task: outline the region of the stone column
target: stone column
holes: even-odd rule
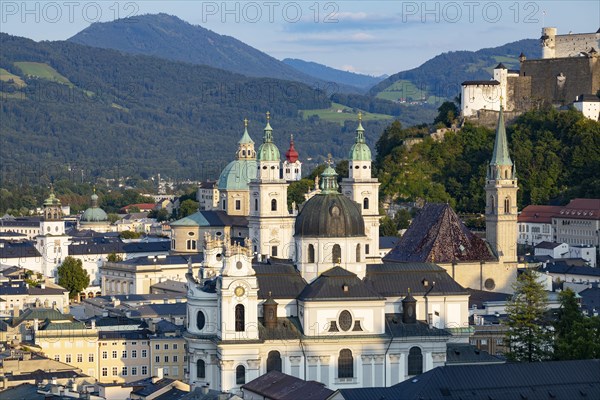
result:
[[[361,355],[362,367],[362,382],[359,381],[360,387],[373,387],[372,370],[372,362],[373,356],[369,355]]]
[[[291,356],[290,358],[289,356],[290,364],[290,374],[295,377],[300,378],[302,379],[301,372],[301,357],[299,356]]]
[[[382,354],[378,355],[374,355],[373,357],[374,369],[373,367],[374,373],[374,386],[379,387],[384,386],[384,368],[385,356]]]
[[[327,386],[331,385],[330,384],[330,379],[329,375],[330,369],[330,356],[320,356],[320,360],[321,366],[320,370],[321,372],[320,380],[319,381]]]
[[[308,376],[307,380],[317,380],[318,382],[318,369],[319,357],[313,356],[309,356],[308,358],[307,356],[308,372]]]

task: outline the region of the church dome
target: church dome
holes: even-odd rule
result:
[[[350,237],[365,236],[364,220],[361,214],[361,210],[359,205],[337,191],[337,174],[330,164],[325,170],[321,176],[321,192],[310,199],[304,204],[296,219],[295,226],[295,235],[299,236],[322,237]]]
[[[272,129],[270,125],[270,114],[271,113],[267,112],[267,123],[264,129],[263,143],[260,146],[257,153],[257,157],[258,161],[280,161],[280,153],[277,147],[273,142],[272,135]]]
[[[290,142],[290,146],[285,155],[286,158],[289,163],[294,163],[298,160],[299,156],[298,152],[295,150],[293,137],[292,135]]]
[[[356,131],[356,138],[355,142],[352,146],[349,155],[349,159],[352,161],[371,161],[371,153],[370,149],[366,143],[364,135],[364,129],[362,126],[361,119],[362,117],[359,113],[359,125]]]
[[[239,159],[240,160],[235,160],[229,163],[222,171],[218,181],[218,186],[219,190],[249,190],[249,181],[257,178],[257,161],[253,160],[249,160]]]
[[[94,192],[91,198],[91,207],[85,210],[80,220],[80,222],[84,224],[87,223],[106,222],[108,221],[108,217],[105,211],[98,207],[98,195]]]

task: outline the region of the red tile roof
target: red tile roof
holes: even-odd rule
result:
[[[600,199],[587,199],[580,198],[571,200],[569,204],[562,209],[557,216],[558,217],[574,219],[587,219],[600,220]]]
[[[552,223],[552,217],[556,216],[564,208],[560,206],[532,205],[531,205],[524,208],[521,212],[518,217],[518,222],[541,223],[545,223],[549,224]]]

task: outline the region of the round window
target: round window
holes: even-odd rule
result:
[[[189,236],[194,236],[195,234],[195,233],[191,231],[189,232],[188,233]]]
[[[237,261],[236,266],[237,269],[240,270],[242,269],[242,265],[243,266],[241,261]]]
[[[205,316],[203,312],[202,311],[198,311],[196,320],[197,328],[198,330],[202,330],[204,328],[205,324]]]
[[[487,290],[493,290],[495,287],[495,282],[492,278],[488,278],[487,280],[486,278],[484,285]]]
[[[340,313],[339,318],[339,326],[343,331],[347,331],[351,329],[352,323],[352,317],[349,311],[345,310],[344,310]]]

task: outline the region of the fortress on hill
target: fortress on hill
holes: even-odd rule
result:
[[[557,28],[548,27],[543,29],[540,41],[542,48],[542,58],[529,60],[523,52],[519,57],[520,70],[509,70],[501,63],[494,68],[492,80],[462,82],[461,99],[462,97],[461,112],[465,118],[480,119],[484,124],[488,119],[495,123],[501,104],[509,118],[544,104],[551,104],[557,106],[567,106],[573,104],[589,118],[598,120],[598,110],[600,102],[596,95],[600,89],[600,59],[598,51],[600,47],[600,29],[594,33],[557,35]]]

